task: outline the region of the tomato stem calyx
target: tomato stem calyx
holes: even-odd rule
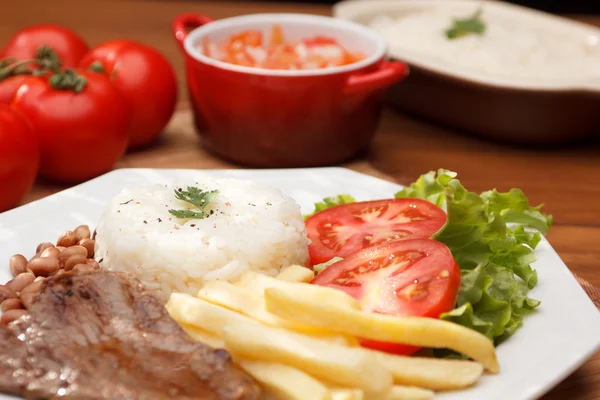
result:
[[[58,56],[50,47],[46,46],[42,46],[37,49],[36,55],[36,59],[41,69],[51,70],[55,72],[59,72],[61,67],[61,63]]]
[[[37,50],[35,59],[27,60],[18,60],[11,57],[1,60],[0,61],[0,81],[12,76],[21,75],[30,75],[39,76],[44,75],[49,71],[58,72],[60,71],[61,63],[56,53],[50,48],[46,46],[42,46]]]
[[[56,73],[50,77],[49,83],[52,88],[59,90],[71,90],[76,93],[80,92],[84,89],[87,82],[85,77],[78,74],[72,69],[68,69],[61,73]]]
[[[100,61],[94,61],[88,68],[88,70],[99,73],[105,74],[106,72]]]

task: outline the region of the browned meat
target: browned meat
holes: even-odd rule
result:
[[[228,353],[193,341],[168,314],[160,302],[135,279],[125,273],[99,271],[76,275],[65,275],[48,278],[33,302],[28,315],[0,329],[0,392],[12,393],[33,399],[59,398],[80,399],[153,399],[212,400],[222,399],[251,400],[259,398],[260,387],[248,376],[232,364]]]

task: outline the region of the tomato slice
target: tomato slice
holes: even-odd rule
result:
[[[436,318],[455,307],[461,279],[460,270],[447,246],[434,240],[424,239],[412,239],[386,243],[366,248],[332,265],[316,276],[312,283],[344,291],[358,300],[365,311],[400,316],[418,316]],[[363,346],[393,353],[409,354],[419,349],[415,347],[369,340],[362,340]]]
[[[208,36],[205,36],[203,39],[202,46],[203,54],[208,57],[212,57],[210,50],[210,42]]]
[[[270,40],[271,42],[271,46],[278,46],[284,44],[284,38],[283,31],[280,25],[276,24],[272,26]]]
[[[422,239],[429,238],[443,227],[446,221],[446,215],[444,211],[427,200],[404,198],[352,203],[336,206],[317,213],[306,220],[306,227],[311,244],[309,246],[310,260],[313,265],[325,262],[337,256],[344,258],[366,247],[394,240],[411,239]]]
[[[248,30],[237,34],[232,35],[229,39],[229,47],[235,50],[240,50],[244,47],[248,46],[253,47],[257,47],[262,45],[263,41],[263,35],[261,31],[253,30]]]
[[[253,30],[247,30],[231,35],[226,41],[211,46],[207,39],[197,46],[206,54],[213,58],[232,64],[269,69],[297,70],[324,68],[343,65],[355,62],[365,58],[361,53],[350,53],[333,38],[326,36],[317,36],[294,42],[286,42],[281,24],[273,24],[270,33],[263,35],[263,31]]]
[[[301,41],[308,47],[318,46],[329,45],[338,45],[338,44],[337,40],[331,37],[325,36],[314,36],[316,37],[308,38]]]

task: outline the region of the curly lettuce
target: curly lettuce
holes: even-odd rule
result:
[[[341,194],[339,195],[325,198],[320,202],[315,203],[315,208],[313,212],[304,216],[305,220],[311,216],[319,212],[329,208],[344,204],[352,203],[357,202],[355,198],[347,194]]]
[[[437,173],[433,171],[423,175],[414,183],[397,193],[396,197],[416,197],[428,200],[439,206],[445,205],[448,217],[447,224],[434,238],[448,246],[462,271],[462,280],[456,308],[443,314],[441,318],[469,327],[484,334],[497,343],[512,335],[522,324],[523,316],[535,309],[541,303],[526,295],[537,283],[537,273],[530,265],[535,261],[534,250],[541,239],[541,234],[547,233],[553,222],[552,216],[543,214],[540,206],[532,207],[521,190],[515,189],[502,193],[492,190],[479,194],[467,191],[456,178],[456,173],[441,169]]]

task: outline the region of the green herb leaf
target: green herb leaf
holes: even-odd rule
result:
[[[484,22],[480,19],[483,10],[479,9],[471,16],[466,18],[453,20],[453,25],[445,31],[446,35],[449,39],[454,39],[463,37],[472,34],[482,35],[485,31],[486,27]]]
[[[311,216],[319,212],[332,207],[340,205],[345,204],[356,202],[356,199],[348,194],[341,194],[332,197],[328,197],[324,198],[321,202],[315,203],[315,210],[311,213],[303,216],[305,220]]]
[[[535,258],[533,250],[541,240],[541,233],[546,233],[552,224],[552,217],[541,213],[541,206],[531,207],[522,191],[514,189],[506,193],[500,193],[494,190],[478,194],[467,191],[456,178],[456,173],[441,169],[436,173],[430,172],[422,176],[413,184],[397,193],[395,197],[418,197],[431,201],[439,206],[446,205],[448,220],[446,225],[434,238],[447,245],[461,268],[462,278],[456,309],[442,315],[441,318],[472,328],[486,335],[498,343],[513,334],[522,324],[523,317],[539,305],[539,301],[527,297],[527,292],[537,284],[537,273],[530,267]],[[533,228],[539,232],[529,232],[524,228]]]
[[[181,188],[174,190],[175,197],[179,200],[186,202],[195,207],[195,209],[186,209],[180,210],[170,209],[169,213],[177,218],[186,219],[202,219],[207,217],[213,213],[211,212],[207,212],[206,208],[210,202],[214,199],[219,192],[218,190],[208,191],[204,191],[196,187],[188,186],[185,190]]]

